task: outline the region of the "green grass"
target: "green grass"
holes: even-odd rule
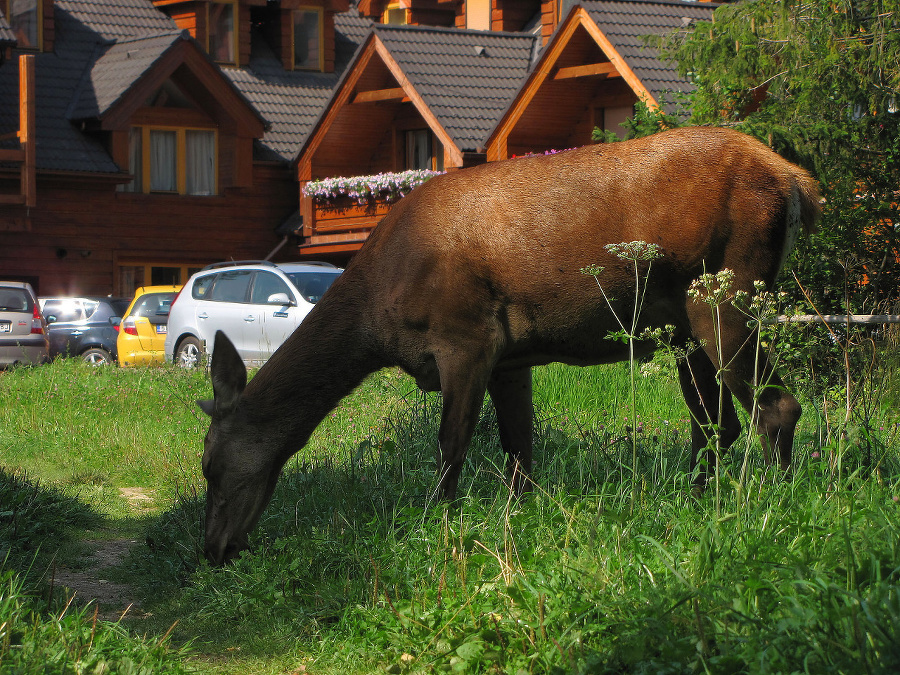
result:
[[[742,438],[722,463],[721,481],[699,498],[692,495],[688,466],[689,423],[676,383],[665,372],[640,377],[636,412],[630,409],[626,366],[535,369],[537,491],[519,501],[509,498],[490,404],[483,409],[461,484],[462,498],[452,507],[435,500],[438,396],[417,394],[409,379],[392,370],[377,373],[325,420],[307,448],[292,459],[246,553],[232,566],[214,570],[201,560],[203,492],[198,459],[206,424],[192,402],[211,395],[205,376],[172,370],[89,369],[66,361],[48,366],[0,373],[2,481],[0,485],[0,540],[9,552],[5,585],[28,581],[17,593],[36,625],[52,624],[62,610],[42,597],[36,571],[49,564],[52,546],[70,542],[58,555],[69,555],[80,532],[137,526],[117,488],[141,485],[157,494],[156,511],[140,523],[149,544],[135,549],[121,574],[137,584],[151,618],[114,628],[138,650],[151,647],[177,622],[163,645],[172,663],[214,673],[337,673],[406,672],[539,673],[888,673],[900,670],[900,517],[896,420],[882,414],[875,425],[835,430],[808,404],[797,441],[795,470],[787,480],[763,465],[758,447]],[[637,476],[631,477],[634,434],[638,448]],[[0,645],[4,658],[16,651],[11,638]],[[91,623],[89,608],[72,634]],[[5,599],[0,624],[10,616]]]

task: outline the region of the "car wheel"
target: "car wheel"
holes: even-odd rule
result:
[[[186,369],[192,369],[198,367],[201,363],[202,353],[202,347],[200,342],[197,338],[189,336],[183,339],[179,344],[175,353],[175,364]]]
[[[81,357],[86,362],[92,365],[107,365],[112,363],[113,361],[111,354],[106,350],[102,348],[91,348],[82,353]]]

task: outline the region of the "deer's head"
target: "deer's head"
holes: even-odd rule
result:
[[[230,561],[248,546],[248,534],[258,521],[272,494],[283,465],[272,434],[262,434],[259,423],[249,417],[241,401],[247,382],[246,368],[237,351],[225,334],[219,331],[215,338],[211,369],[214,399],[197,402],[212,419],[205,438],[202,470],[207,483],[205,542],[205,555],[212,564],[219,565]]]

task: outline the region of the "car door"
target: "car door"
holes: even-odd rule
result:
[[[87,318],[82,300],[77,298],[52,298],[45,301],[42,308],[43,315],[48,324],[48,333],[51,357],[62,356],[72,356],[79,353],[81,340],[87,329]]]
[[[258,339],[257,358],[263,363],[287,339],[299,324],[305,314],[299,310],[295,293],[281,277],[269,271],[257,271],[254,278],[250,301],[258,311],[262,319]]]
[[[249,302],[249,289],[253,270],[229,270],[218,273],[212,287],[201,301],[197,305],[197,324],[200,330],[200,336],[206,343],[207,350],[212,351],[216,331],[221,330],[230,339],[245,363],[258,358],[254,335],[259,330],[260,318],[257,308]]]

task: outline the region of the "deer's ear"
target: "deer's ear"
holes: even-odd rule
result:
[[[214,412],[218,416],[230,415],[236,408],[247,383],[247,373],[246,368],[239,354],[227,336],[221,331],[216,331],[210,372],[214,395],[214,401],[200,403],[200,407],[210,415]],[[215,405],[206,405],[210,403]]]

